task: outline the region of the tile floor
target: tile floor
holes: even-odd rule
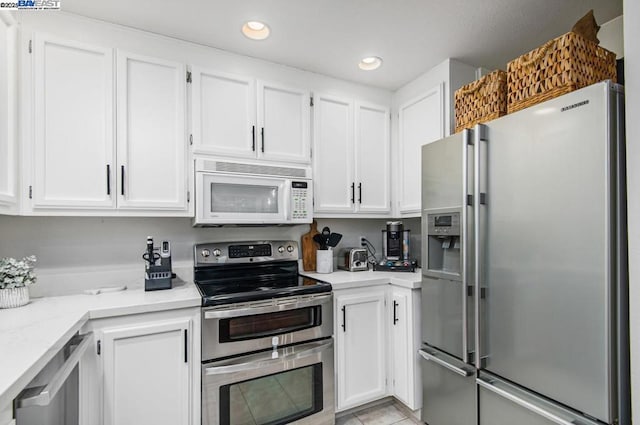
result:
[[[378,405],[340,417],[336,419],[336,425],[419,425],[423,425],[420,421],[414,418],[394,404],[391,400],[390,402]]]

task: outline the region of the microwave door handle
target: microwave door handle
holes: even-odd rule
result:
[[[209,367],[205,369],[205,375],[220,375],[240,372],[264,368],[268,366],[286,361],[301,359],[324,351],[330,348],[334,344],[331,338],[328,341],[308,349],[298,352],[294,352],[273,358],[271,358],[243,363],[220,366]],[[272,355],[278,352],[274,350],[273,352],[269,352],[268,355]]]
[[[285,189],[284,187],[285,195],[283,205],[284,213],[286,221],[290,221],[291,219],[291,210],[289,207],[292,201],[292,198],[291,181],[287,180],[284,183]]]

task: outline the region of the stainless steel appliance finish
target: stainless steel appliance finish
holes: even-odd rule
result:
[[[368,270],[368,256],[367,249],[363,248],[344,248],[339,251],[338,256],[338,269],[350,271],[364,271]]]
[[[423,384],[423,391],[422,420],[428,424],[443,424],[458,425],[475,423],[476,409],[475,368],[448,355],[430,347],[424,347],[419,352],[422,360],[421,365]]]
[[[203,421],[204,425],[252,423],[285,424],[295,421],[302,424],[321,423],[334,416],[333,335],[333,298],[330,284],[298,276],[298,249],[296,241],[249,241],[199,244],[194,247],[194,280],[203,297],[202,322],[202,403]]]
[[[473,294],[469,272],[471,268],[472,224],[468,218],[471,214],[468,196],[472,190],[473,176],[469,156],[472,152],[472,131],[466,130],[458,134],[424,146],[422,152],[423,163],[422,260],[422,334],[423,348],[420,354],[426,360],[422,362],[423,384],[423,420],[431,425],[467,425],[476,424],[476,392],[474,358],[474,333]],[[437,353],[437,356],[425,356],[425,352]]]
[[[592,424],[596,420],[609,424],[630,425],[628,334],[623,99],[622,88],[605,81],[493,121],[466,134],[473,136],[472,147],[457,150],[464,153],[460,167],[468,175],[461,182],[449,184],[456,191],[466,185],[462,205],[461,277],[474,286],[472,290],[463,284],[465,294],[481,296],[471,298],[474,311],[461,321],[455,337],[474,327],[475,365],[481,372],[478,380],[480,423],[501,424]],[[433,296],[449,308],[441,308],[439,318],[449,328],[424,330],[424,342],[455,355],[460,346],[442,348],[448,341],[437,336],[451,331],[460,304],[470,298],[463,294],[458,304],[451,302],[453,291],[438,290],[430,275],[423,280],[424,315],[440,304],[428,299]],[[432,185],[423,182],[425,206],[447,208],[441,200],[458,196],[438,194],[448,186],[432,179]],[[439,142],[457,145],[466,136],[453,136],[431,145],[445,153]],[[438,161],[428,145],[423,148],[423,157],[433,163]],[[423,243],[427,242],[428,225],[423,227]]]
[[[203,308],[202,313],[202,359],[215,359],[267,349],[277,346],[289,345],[312,340],[331,337],[333,333],[333,300],[332,293],[289,297]],[[245,332],[237,331],[235,337],[229,330],[234,327],[244,326],[248,328]],[[257,330],[257,321],[262,324]]]
[[[257,423],[270,423],[285,424],[293,421],[297,424],[306,425],[331,423],[334,419],[334,378],[333,339],[327,339],[210,363],[202,364],[202,386],[203,390],[202,407],[203,424],[226,424],[255,423],[250,420],[258,416]],[[261,382],[252,387],[251,382]]]
[[[75,336],[70,340],[65,345],[32,381],[26,389],[22,391],[14,402],[16,425],[73,425],[79,423],[79,375],[78,364],[92,340],[92,333]]]

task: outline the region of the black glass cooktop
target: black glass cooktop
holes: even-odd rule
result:
[[[283,262],[248,266],[246,265],[214,266],[195,269],[195,282],[202,296],[202,306],[211,306],[276,298],[291,296],[330,292],[332,288],[329,283],[298,275],[297,262]]]

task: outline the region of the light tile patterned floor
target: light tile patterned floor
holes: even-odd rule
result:
[[[419,425],[423,425],[420,421],[410,416],[401,409],[397,407],[394,402],[388,402],[337,418],[336,425]]]

